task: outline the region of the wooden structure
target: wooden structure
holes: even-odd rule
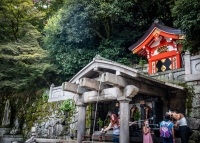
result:
[[[179,40],[183,40],[184,36],[181,30],[176,29],[162,25],[158,23],[154,22],[141,39],[140,39],[134,44],[130,47],[128,48],[134,53],[132,54],[137,54],[140,56],[146,57],[148,60],[149,65],[149,69],[148,74],[153,74],[159,72],[181,68],[181,61],[180,54],[182,46],[182,45],[177,42]]]

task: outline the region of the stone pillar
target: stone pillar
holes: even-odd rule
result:
[[[185,52],[185,57],[184,55],[185,61],[185,73],[186,75],[190,75],[191,73],[191,62],[190,58],[191,60],[190,56],[191,57],[189,52],[187,52],[189,51]]]
[[[130,99],[128,100],[119,100],[120,104],[120,143],[129,143],[129,121],[130,115],[129,108],[130,110],[129,106],[129,102],[132,100]]]
[[[124,89],[123,94],[122,96],[117,98],[117,99],[120,103],[120,143],[129,143],[129,126],[130,114],[130,110],[129,103],[132,99],[132,97],[133,97],[138,93],[139,89],[136,87],[132,85],[127,85]]]
[[[78,106],[78,123],[77,132],[78,130],[77,137],[77,143],[82,143],[82,136],[85,135],[86,120],[86,105],[84,104],[80,104],[76,106]]]
[[[52,94],[53,88],[56,86],[52,83],[50,87],[49,95],[49,99],[52,98]]]

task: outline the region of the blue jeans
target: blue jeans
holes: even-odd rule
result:
[[[113,140],[111,141],[118,143],[119,143],[119,135],[117,135],[113,134]]]

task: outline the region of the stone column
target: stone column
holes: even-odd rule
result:
[[[53,88],[56,86],[52,83],[50,87],[49,95],[49,99],[53,98],[52,97],[52,94]]]
[[[119,100],[120,104],[120,143],[129,143],[129,122],[130,118],[129,103],[131,100],[131,99],[127,100]]]
[[[185,61],[185,73],[186,75],[190,75],[191,73],[191,62],[190,58],[191,60],[190,56],[191,57],[189,52],[187,52],[189,51],[185,52],[185,57],[184,55]]]
[[[132,99],[132,97],[134,97],[137,93],[139,90],[138,88],[132,85],[127,85],[124,89],[123,94],[122,96],[117,98],[117,99],[120,103],[120,143],[129,143],[130,139],[129,141],[129,126],[130,114],[130,110],[129,103]]]
[[[78,107],[78,121],[77,125],[78,123],[77,132],[78,130],[77,137],[77,143],[82,143],[82,136],[85,135],[86,120],[86,105],[84,104],[79,104],[77,105]]]

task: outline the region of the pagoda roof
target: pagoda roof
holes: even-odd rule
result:
[[[182,31],[178,29],[173,28],[157,23],[154,22],[142,37],[143,38],[139,39],[136,43],[129,47],[129,50],[133,51],[133,53],[137,53],[138,52],[145,46],[153,39],[155,34],[158,34],[165,37],[172,38],[177,40],[180,39],[184,39],[184,36]]]

